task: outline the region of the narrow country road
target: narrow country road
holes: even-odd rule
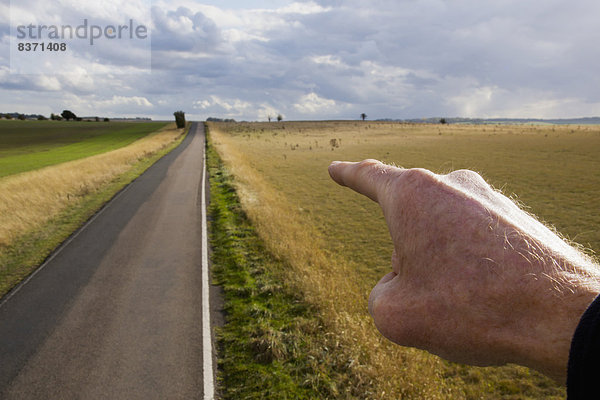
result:
[[[24,285],[4,299],[0,307],[0,399],[205,399],[204,367],[213,363],[205,359],[203,345],[202,296],[202,183],[204,148],[203,124],[194,124],[185,140],[179,147],[159,161],[121,193],[65,245]],[[212,369],[205,374],[212,380]]]

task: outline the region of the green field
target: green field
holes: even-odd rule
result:
[[[367,122],[211,124],[216,147],[225,159],[230,153],[229,167],[235,169],[246,207],[259,225],[259,233],[265,237],[269,248],[283,248],[281,255],[291,260],[304,248],[330,255],[337,263],[349,266],[352,272],[344,277],[359,288],[358,293],[345,293],[341,286],[333,305],[314,304],[323,309],[331,308],[342,314],[356,305],[365,310],[369,290],[381,276],[389,271],[392,246],[380,209],[375,203],[333,183],[328,175],[327,167],[332,160],[358,161],[373,158],[405,167],[423,167],[439,173],[465,168],[477,171],[491,184],[524,205],[527,210],[558,229],[562,234],[596,252],[600,251],[600,217],[596,210],[600,193],[600,128],[595,126],[498,126],[434,125]],[[512,365],[496,368],[476,368],[438,361],[436,357],[427,355],[417,356],[408,349],[400,349],[388,362],[398,361],[390,369],[378,364],[380,353],[394,351],[392,347],[363,345],[368,356],[364,362],[365,370],[388,371],[376,386],[385,387],[386,393],[405,398],[508,398],[513,399],[540,398],[565,398],[561,386],[533,371]],[[306,228],[315,229],[311,242],[293,240],[282,246],[284,231],[280,236],[261,233],[262,210],[279,206],[291,210]],[[273,202],[244,185],[257,175],[280,196]],[[312,288],[308,285],[300,289],[310,294]]]
[[[33,121],[14,121],[0,121],[0,177],[33,170],[60,163],[79,159],[107,152],[125,146],[146,135],[163,127],[166,123],[148,122],[139,123],[127,122],[97,122]]]

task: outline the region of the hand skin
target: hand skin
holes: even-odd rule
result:
[[[481,366],[515,363],[534,368],[564,384],[571,340],[581,315],[600,292],[600,267],[490,186],[476,172],[461,170],[445,175],[437,175],[423,169],[403,169],[385,165],[375,160],[366,160],[359,163],[333,162],[328,170],[333,180],[381,204],[394,246],[391,272],[382,278],[372,291],[369,300],[369,310],[379,331],[396,344],[424,349],[451,361]]]

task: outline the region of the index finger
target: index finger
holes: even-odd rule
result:
[[[334,161],[329,167],[329,173],[332,179],[339,184],[350,188],[359,193],[364,195],[377,202],[382,196],[394,175],[402,169],[384,164],[377,160],[368,159],[361,162],[344,162]]]

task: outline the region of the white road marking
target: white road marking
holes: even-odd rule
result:
[[[212,341],[210,315],[209,280],[208,257],[207,226],[206,199],[206,149],[203,156],[203,164],[201,197],[202,217],[202,316],[203,338],[203,362],[204,400],[214,400],[214,383],[212,359]]]

